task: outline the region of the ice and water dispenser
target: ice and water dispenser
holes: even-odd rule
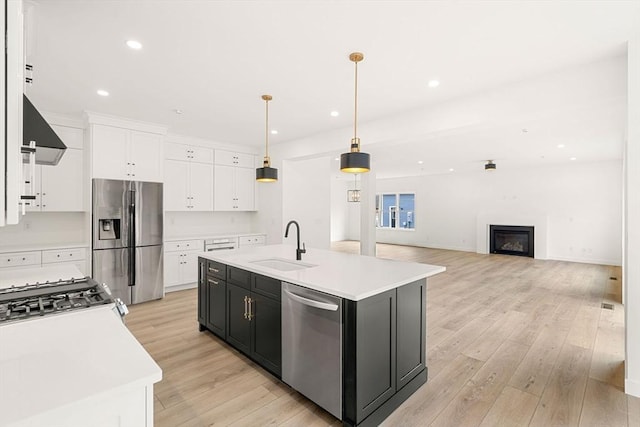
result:
[[[118,218],[114,218],[110,219],[99,219],[99,225],[98,240],[116,240],[120,239],[120,230],[121,220]]]

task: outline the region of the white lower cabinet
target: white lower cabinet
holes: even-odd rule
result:
[[[83,275],[88,275],[86,258],[86,248],[71,248],[69,249],[59,249],[42,251],[42,265],[44,266],[72,264],[78,268]]]
[[[254,235],[249,235],[239,236],[239,247],[255,246],[264,245],[266,244],[266,235],[262,234],[256,234]]]
[[[72,264],[76,266],[83,275],[88,275],[87,271],[86,253],[87,249],[84,247],[44,250],[39,250],[19,252],[10,252],[0,253],[0,272],[13,270],[46,266]]]
[[[181,286],[191,284],[196,285],[198,278],[197,256],[203,251],[204,244],[204,240],[185,240],[183,241],[165,242],[164,269],[165,274],[164,281],[165,288]]]
[[[65,405],[19,422],[10,425],[10,427],[56,426],[73,427],[121,427],[126,426],[153,427],[153,385],[148,386],[128,387],[123,390],[117,389],[97,397],[88,398],[78,402]]]

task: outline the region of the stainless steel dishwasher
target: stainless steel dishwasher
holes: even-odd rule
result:
[[[282,380],[336,417],[342,420],[342,299],[338,297],[288,283],[282,282]]]

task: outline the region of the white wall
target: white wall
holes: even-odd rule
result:
[[[479,215],[494,214],[503,218],[519,218],[546,217],[548,222],[546,256],[553,259],[616,265],[621,265],[622,201],[622,167],[621,160],[597,163],[556,165],[525,170],[499,170],[492,172],[481,171],[477,173],[437,175],[376,180],[377,192],[416,192],[416,231],[377,229],[377,242],[413,245],[475,252],[477,244],[477,220]],[[348,209],[344,221],[349,224],[349,237],[354,235],[353,219]]]
[[[238,234],[262,231],[253,228],[253,219],[256,213],[250,212],[165,212],[165,229],[164,240],[183,238],[201,238],[219,234]]]
[[[349,205],[355,203],[344,203],[347,198],[347,190],[355,188],[353,182],[351,182],[335,178],[331,180],[331,207],[330,238],[331,242],[337,241],[348,240],[348,225],[349,217],[348,213]]]
[[[85,244],[90,242],[91,236],[85,234],[85,215],[90,216],[82,212],[73,212],[69,213],[57,212],[28,212],[21,220],[19,224],[2,227],[0,229],[0,249],[14,246],[31,245],[50,245]]]
[[[283,162],[283,181],[282,223],[284,228],[289,220],[295,220],[299,223],[301,230],[301,243],[305,242],[307,247],[326,249],[330,248],[331,208],[331,159],[327,157],[313,159]],[[296,245],[295,233],[288,236],[284,243]]]
[[[625,233],[623,275],[625,308],[626,346],[625,379],[625,393],[640,397],[640,244],[640,30],[637,30],[633,39],[628,42],[628,131],[625,154]]]

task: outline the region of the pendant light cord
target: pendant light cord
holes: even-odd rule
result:
[[[269,158],[268,149],[268,121],[269,117],[268,110],[268,104],[269,100],[265,100],[266,104],[266,115],[265,134],[265,157]]]
[[[357,137],[357,115],[358,111],[357,107],[358,87],[358,63],[359,62],[355,61],[355,86],[354,107],[354,139],[358,138]]]

